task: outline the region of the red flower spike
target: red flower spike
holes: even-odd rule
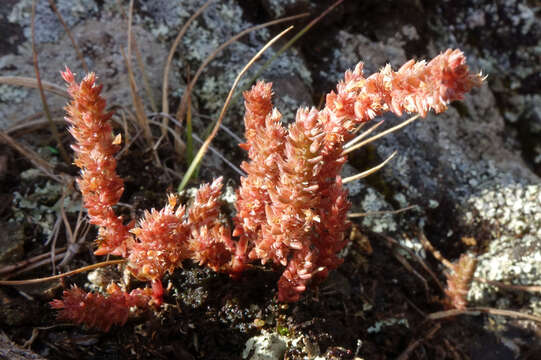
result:
[[[54,309],[59,310],[57,317],[60,320],[66,320],[92,328],[107,332],[114,325],[124,325],[128,319],[131,307],[147,307],[151,298],[152,290],[148,288],[144,290],[138,289],[130,293],[123,291],[116,284],[112,283],[107,288],[107,296],[92,293],[88,293],[75,286],[63,292],[63,300],[54,300],[50,302],[50,306]]]
[[[119,200],[124,190],[123,180],[117,175],[115,155],[119,148],[118,145],[113,144],[114,140],[109,122],[111,114],[105,112],[106,102],[100,95],[102,87],[95,84],[96,77],[94,73],[88,74],[78,85],[74,79],[74,75],[68,67],[61,75],[68,84],[68,91],[72,100],[65,109],[68,115],[65,120],[71,124],[70,132],[77,142],[72,147],[76,154],[74,163],[81,168],[81,177],[77,180],[91,223],[99,226],[98,245],[95,255],[104,255],[108,254],[126,256],[132,238],[128,231],[128,227],[123,224],[122,219],[115,214],[113,207]]]
[[[453,270],[447,273],[446,272],[447,284],[447,288],[444,293],[447,295],[446,304],[451,308],[462,310],[465,309],[468,303],[467,297],[476,268],[477,264],[477,259],[473,256],[469,254],[462,254],[458,260],[453,265]]]

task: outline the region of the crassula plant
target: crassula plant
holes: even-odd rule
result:
[[[106,295],[87,293],[76,287],[65,291],[63,300],[55,300],[50,305],[59,311],[59,317],[107,331],[113,324],[124,324],[131,308],[162,305],[162,277],[180,267],[187,259],[238,278],[249,263],[272,263],[275,269],[283,269],[278,285],[278,302],[297,302],[310,283],[320,281],[342,263],[339,253],[347,243],[349,201],[340,174],[347,157],[345,146],[360,125],[388,111],[398,114],[415,113],[424,117],[431,110],[437,113],[444,111],[452,100],[461,100],[466,93],[483,82],[481,75],[470,73],[462,51],[449,49],[429,62],[411,60],[394,72],[389,64],[369,77],[364,77],[362,62],[346,74],[335,90],[327,94],[325,105],[321,110],[302,108],[297,111],[296,120],[288,126],[282,125],[280,112],[272,106],[272,85],[261,81],[244,93],[246,113],[244,117],[246,142],[239,145],[247,152],[249,160],[240,165],[247,175],[242,177],[237,191],[236,210],[231,229],[225,215],[220,213],[221,177],[200,187],[191,206],[180,205],[175,194],[169,195],[167,205],[160,210],[147,211],[137,223],[117,216],[113,208],[123,193],[123,180],[117,175],[115,157],[121,138],[113,135],[104,99],[94,74],[89,74],[78,84],[68,68],[61,74],[68,84],[72,102],[66,107],[71,132],[75,139],[76,165],[82,169],[78,182],[91,223],[99,227],[96,255],[118,255],[126,259],[126,268],[135,278],[152,283],[150,287],[127,293],[115,284],[110,285]]]

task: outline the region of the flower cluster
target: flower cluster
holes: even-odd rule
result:
[[[222,187],[222,179],[218,178],[211,185],[203,184],[196,193],[194,201],[187,214],[184,206],[177,207],[177,197],[169,194],[169,203],[163,209],[147,211],[137,227],[130,231],[137,237],[128,248],[128,268],[138,279],[159,281],[166,272],[172,273],[176,268],[181,267],[184,260],[191,259],[216,271],[228,272],[231,266],[232,256],[235,250],[235,244],[231,239],[231,233],[228,227],[219,220],[219,197]]]
[[[64,291],[63,300],[53,300],[50,304],[52,308],[59,310],[57,318],[60,320],[66,320],[81,324],[104,331],[108,331],[112,325],[124,325],[128,319],[130,312],[130,308],[136,307],[143,308],[152,304],[152,298],[151,289],[147,288],[143,290],[139,289],[135,289],[130,293],[123,291],[117,284],[111,283],[107,289],[107,296],[92,293],[88,293],[75,286],[68,290]]]
[[[461,99],[465,93],[482,82],[481,76],[470,73],[460,50],[447,50],[428,63],[410,61],[394,72],[388,64],[379,72],[364,78],[361,63],[339,83],[336,91],[327,94],[325,107],[321,110],[303,108],[298,110],[295,122],[286,127],[282,124],[280,112],[272,107],[272,85],[260,81],[245,93],[245,143],[240,145],[248,154],[249,160],[241,165],[247,176],[242,177],[237,197],[233,231],[229,228],[220,211],[221,178],[200,187],[190,208],[177,205],[177,198],[170,194],[168,203],[163,209],[147,211],[136,227],[125,225],[113,210],[123,191],[123,183],[116,173],[115,153],[118,147],[108,121],[110,114],[105,113],[105,101],[100,95],[101,86],[95,85],[95,74],[89,74],[78,85],[69,69],[63,73],[73,100],[67,109],[70,130],[78,144],[73,146],[77,155],[76,163],[81,169],[81,177],[78,182],[92,223],[100,227],[97,254],[119,255],[127,259],[127,269],[137,278],[152,282],[152,290],[140,290],[134,296],[149,296],[154,304],[161,304],[161,277],[181,266],[184,260],[189,259],[214,270],[239,276],[248,262],[272,263],[285,269],[278,283],[278,301],[296,302],[311,280],[322,280],[343,261],[338,255],[347,243],[346,233],[348,229],[347,212],[350,206],[340,173],[347,158],[343,147],[358,126],[389,110],[399,115],[405,112],[415,112],[424,117],[429,110],[444,111],[450,101]],[[55,300],[51,306],[62,310],[59,316],[106,330],[113,324],[122,324],[126,319],[129,307],[143,303],[131,301],[132,295],[116,289],[107,297],[85,293],[76,288],[65,293],[64,301]],[[120,314],[104,324],[97,314],[105,303]]]
[[[260,82],[245,94],[246,113],[245,118],[247,143],[240,146],[248,151],[250,162],[241,164],[248,176],[243,178],[238,193],[235,235],[239,235],[249,252],[249,259],[259,259],[264,264],[269,260],[286,268],[278,283],[279,301],[297,301],[312,277],[325,278],[329,270],[336,268],[343,261],[336,255],[346,244],[345,235],[348,225],[346,214],[349,208],[346,191],[342,186],[340,172],[347,159],[343,152],[343,146],[357,126],[389,110],[400,116],[403,112],[415,112],[424,117],[431,108],[436,112],[444,111],[450,101],[461,99],[464,93],[481,84],[482,78],[469,72],[464,55],[458,50],[448,50],[427,63],[410,61],[394,72],[389,65],[367,78],[363,77],[361,62],[353,72],[346,72],[344,81],[338,84],[337,91],[327,95],[325,107],[320,111],[313,109],[299,109],[294,123],[286,130],[280,123],[280,114],[271,105],[271,85]]]

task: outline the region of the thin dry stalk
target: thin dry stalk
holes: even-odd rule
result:
[[[133,39],[132,28],[133,6],[133,0],[131,0],[129,5],[128,26],[128,39],[127,56],[121,48],[121,52],[126,64],[129,80],[130,89],[135,110],[136,117],[138,124],[143,131],[144,138],[149,146],[153,149],[154,143],[147,117],[146,117],[143,103],[141,98],[138,93],[137,86],[131,63],[131,48]]]
[[[435,258],[443,264],[448,270],[453,271],[455,270],[455,266],[448,260],[437,250],[435,249],[422,231],[419,231],[418,236],[421,243],[425,248],[426,249],[432,253],[434,257]]]
[[[418,272],[411,266],[407,259],[398,252],[394,252],[393,255],[402,266],[408,271],[418,278],[423,283],[425,290],[428,295],[429,292],[429,288],[428,281]]]
[[[148,120],[145,115],[144,107],[141,99],[137,91],[137,87],[134,76],[129,59],[127,57],[122,48],[121,53],[125,61],[127,68],[129,80],[130,90],[135,110],[135,117],[138,127],[142,130],[145,140],[149,146],[153,149],[154,143],[148,122]]]
[[[61,141],[60,135],[52,119],[41,81],[37,52],[35,44],[35,19],[37,0],[34,0],[32,5],[31,26],[31,38],[34,68],[41,100],[44,112],[49,122],[50,129],[53,136],[57,144],[57,146],[61,156],[65,163],[70,164],[70,158],[65,150]]]
[[[283,46],[268,60],[260,67],[252,79],[250,79],[249,84],[251,84],[257,79],[258,79],[265,69],[279,56],[290,47],[311,28],[318,23],[318,22],[335,8],[343,2],[343,0],[338,0],[330,6],[324,11],[316,18],[303,28],[290,40]]]
[[[79,216],[74,236],[78,239],[75,243],[70,243],[66,251],[66,253],[62,261],[57,265],[60,267],[66,266],[76,254],[78,254],[81,248],[81,244],[85,242],[90,229],[91,229],[91,225],[86,221],[81,221]],[[83,223],[84,222],[84,226],[80,238],[77,233],[78,229],[79,222]],[[83,213],[81,210],[79,214]]]
[[[386,165],[397,153],[397,151],[394,151],[391,155],[378,165],[372,168],[358,174],[348,177],[344,178],[342,181],[343,184],[364,178],[378,171]]]
[[[193,14],[183,26],[179,32],[172,45],[169,52],[164,69],[162,84],[162,112],[167,114],[169,113],[168,92],[168,77],[173,57],[180,42],[182,38],[193,21],[211,4],[212,0],[208,0]],[[165,116],[163,119],[162,138],[167,132],[166,128],[168,120]]]
[[[37,153],[30,149],[29,149],[18,143],[12,138],[4,132],[0,130],[0,138],[6,143],[25,157],[37,168],[50,178],[60,183],[63,183],[63,178],[60,176],[54,173],[54,171],[50,164],[41,158]]]
[[[56,244],[59,234],[60,225],[60,221],[58,220],[63,220],[62,217],[58,217],[55,226],[52,236],[53,237],[49,238],[53,240],[51,242],[50,259],[52,267],[52,274],[56,273],[55,255],[56,249]],[[63,197],[62,195],[61,201],[63,201]]]
[[[47,127],[49,124],[47,119],[43,119],[44,113],[40,112],[41,113],[34,114],[15,122],[12,126],[5,130],[6,134],[10,135],[17,132],[29,132]],[[52,120],[58,124],[64,124],[64,119],[58,117]]]
[[[51,8],[58,18],[58,19],[64,28],[66,33],[70,39],[70,40],[75,51],[77,56],[81,62],[83,68],[86,74],[90,71],[83,56],[75,40],[72,35],[70,30],[56,6],[54,0],[49,0],[49,3]]]
[[[42,266],[51,264],[54,266],[56,263],[64,258],[66,254],[66,252],[61,252],[57,254],[56,254],[54,258],[53,259],[47,258],[49,259],[43,259],[39,261],[32,263],[21,269],[9,274],[4,277],[6,279],[17,276],[23,273],[28,272]],[[48,256],[51,254],[47,254]]]
[[[230,129],[223,124],[220,124],[220,129],[225,131],[225,133],[232,137],[236,143],[242,143],[244,140],[235,133]],[[192,115],[199,118],[208,120],[212,120],[214,119],[210,116],[206,115],[192,111]],[[173,121],[176,120],[176,119],[170,116],[169,120]],[[166,116],[165,114],[161,113],[158,115]],[[180,121],[176,123],[180,124]],[[150,115],[154,115],[156,114],[152,114]]]
[[[4,84],[39,89],[38,80],[34,78],[29,77],[15,76],[0,76],[0,84]],[[64,88],[52,83],[42,80],[41,83],[42,89],[44,90],[63,97],[69,99],[69,95]]]
[[[55,236],[57,236],[62,220],[61,217],[57,217],[54,225],[53,228],[46,241],[44,244],[44,246],[48,246],[51,242]]]
[[[236,78],[225,101],[218,119],[211,133],[202,145],[186,172],[182,181],[178,189],[180,192],[186,186],[196,168],[208,149],[212,140],[216,135],[230,103],[234,92],[241,78],[250,67],[264,52],[266,50],[279,39],[294,27],[290,26],[272,39],[260,50],[258,51],[239,73]]]
[[[152,88],[148,79],[148,77],[141,54],[138,47],[136,39],[134,37],[133,44],[136,56],[137,63],[142,75],[143,83],[148,98],[150,102],[150,105],[153,111],[156,112],[158,111]]]
[[[387,241],[400,247],[404,250],[409,253],[411,257],[417,260],[417,261],[430,276],[434,281],[443,293],[446,290],[435,274],[428,266],[420,256],[409,248],[404,246],[394,239],[390,237],[386,236],[383,237],[387,240]]]
[[[124,137],[123,137],[125,142],[129,142],[131,136],[129,130],[128,122],[124,111],[121,111],[120,114],[122,120],[121,124],[124,132]]]
[[[25,280],[0,280],[0,285],[7,285],[11,286],[20,285],[24,285],[40,283],[63,278],[69,276],[81,273],[95,269],[103,267],[125,263],[126,261],[124,258],[119,260],[111,260],[98,263],[79,268],[71,271],[56,275],[42,278],[38,278]]]
[[[506,284],[502,282],[488,280],[483,278],[475,277],[473,280],[504,289],[512,291],[522,291],[532,293],[540,293],[541,291],[541,286],[525,285],[520,285]]]
[[[241,176],[246,176],[246,173],[245,173],[231,162],[221,153],[215,148],[209,145],[209,150],[223,161],[227,165]],[[172,136],[177,140],[180,139],[178,134],[175,129],[171,128],[168,124],[167,129]],[[195,134],[192,134],[193,138],[202,145],[204,141]],[[151,124],[162,126],[162,123],[154,120],[149,120]],[[177,121],[175,118],[169,120]],[[182,176],[179,177],[182,178]]]
[[[441,327],[441,323],[437,323],[432,327],[424,337],[416,340],[408,345],[408,346],[396,360],[405,360],[409,359],[410,354],[422,343],[427,340],[431,339]]]
[[[14,264],[8,265],[1,268],[0,269],[0,275],[8,274],[32,264],[47,258],[51,256],[49,252],[47,253],[41,254],[18,262]],[[57,249],[58,253],[62,253],[66,251],[66,247],[62,247]]]
[[[181,102],[177,111],[176,117],[181,123],[184,118],[189,97],[198,79],[204,70],[213,59],[223,50],[243,36],[251,32],[267,27],[281,23],[298,19],[310,15],[307,13],[301,13],[303,14],[296,15],[275,20],[251,27],[240,32],[229,39],[217,48],[205,59],[196,72],[186,89],[181,100]]]
[[[418,205],[411,205],[397,210],[381,211],[362,212],[358,213],[348,213],[348,218],[353,218],[370,216],[387,215],[392,215],[401,213],[418,207]]]
[[[354,145],[367,136],[375,130],[382,124],[385,123],[383,119],[372,126],[367,130],[353,139],[347,143],[345,144],[343,148],[346,149]],[[359,131],[357,129],[359,129],[367,123],[362,123],[355,131]]]
[[[342,152],[342,155],[345,155],[366,145],[378,139],[398,130],[406,126],[414,121],[420,117],[420,115],[418,114],[397,125],[372,137],[369,138],[362,142],[350,147],[346,149]]]
[[[487,307],[470,307],[472,308],[461,309],[455,309],[436,312],[432,313],[427,316],[427,319],[432,320],[438,320],[450,317],[461,315],[470,315],[477,316],[481,313],[486,313],[492,315],[496,315],[509,317],[517,319],[524,319],[533,321],[541,323],[541,317],[529,314],[522,313],[517,311],[500,309]]]

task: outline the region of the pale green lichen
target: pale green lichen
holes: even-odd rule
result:
[[[383,214],[385,215],[366,216],[362,218],[362,225],[368,227],[373,231],[379,233],[387,233],[397,231],[397,225],[392,214]],[[364,212],[370,213],[371,212],[377,212],[387,210],[393,210],[391,206],[385,201],[382,195],[371,188],[366,188],[366,193],[363,198],[360,206]]]
[[[382,329],[383,328],[398,325],[403,326],[407,328],[409,328],[409,323],[407,319],[405,318],[388,318],[390,319],[385,319],[381,321],[376,322],[374,325],[370,326],[367,330],[368,333],[379,333]]]
[[[12,208],[13,214],[11,221],[23,222],[27,221],[33,224],[38,224],[44,235],[48,236],[52,233],[59,209],[60,204],[58,202],[62,195],[63,187],[59,184],[48,180],[42,187],[36,186],[31,193],[24,195],[19,192],[13,192]],[[81,210],[81,203],[80,199],[73,199],[70,197],[65,197],[62,203],[65,213],[75,213]],[[21,174],[21,178],[27,181],[35,181],[36,177],[44,175],[35,169],[29,169]]]
[[[289,340],[287,337],[272,332],[262,331],[261,335],[255,336],[249,339],[246,344],[242,354],[242,359],[259,360],[271,360],[280,359],[284,356]]]
[[[63,27],[59,20],[46,1],[37,1],[35,24],[36,28],[35,35],[36,43],[53,42],[58,40],[65,32]],[[55,2],[57,9],[68,26],[72,26],[83,19],[98,13],[98,6],[94,0],[56,0]],[[32,0],[20,0],[12,7],[11,12],[8,17],[9,22],[18,24],[23,27],[23,32],[26,38],[31,38],[31,24]]]
[[[466,213],[465,220],[476,227],[476,221],[482,220],[489,223],[492,227],[492,233],[493,238],[486,252],[478,257],[478,265],[474,276],[495,281],[503,281],[518,285],[541,285],[541,185],[515,185],[504,187],[497,187],[485,190],[469,199],[469,203],[475,212]],[[473,301],[485,304],[495,300],[502,295],[496,288],[474,281],[468,297]],[[541,301],[539,297],[532,297],[528,306],[538,308],[535,304]]]
[[[29,93],[29,90],[25,88],[17,87],[9,85],[0,84],[0,103],[13,104],[22,103]]]

